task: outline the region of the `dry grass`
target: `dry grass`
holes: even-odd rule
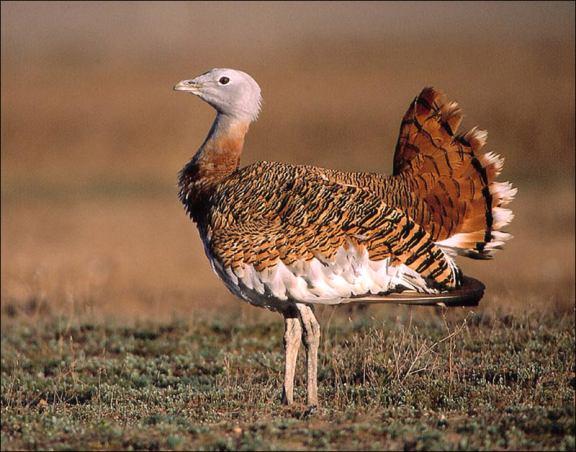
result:
[[[530,315],[504,316],[450,312],[446,319],[434,315],[418,320],[405,312],[396,319],[368,318],[365,314],[336,318],[325,331],[319,369],[320,397],[324,406],[312,414],[300,402],[290,409],[280,405],[280,384],[283,365],[281,349],[282,328],[280,323],[226,316],[200,316],[184,321],[139,323],[131,328],[113,321],[106,324],[61,320],[6,327],[2,337],[2,449],[157,449],[250,450],[277,449],[410,450],[547,449],[574,450],[574,322],[571,316]],[[305,400],[304,372],[297,373],[296,400]],[[305,368],[301,357],[298,369]]]

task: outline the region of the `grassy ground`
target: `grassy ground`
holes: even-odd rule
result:
[[[409,308],[396,310],[396,319],[353,312],[347,321],[341,307],[324,331],[319,374],[321,408],[310,413],[303,404],[288,409],[279,403],[282,366],[281,321],[240,322],[199,317],[190,322],[138,323],[131,327],[113,323],[76,322],[63,318],[44,323],[16,322],[2,332],[2,449],[71,449],[80,448],[249,450],[254,449],[562,449],[575,449],[574,398],[575,385],[574,324],[573,316],[493,315],[456,312],[444,317],[438,310],[424,318],[412,317]],[[300,372],[296,396],[299,401],[305,400],[303,376]]]

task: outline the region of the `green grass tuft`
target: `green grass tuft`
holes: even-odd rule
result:
[[[322,407],[313,414],[302,404],[287,408],[279,403],[283,361],[281,323],[237,324],[232,321],[157,324],[151,323],[130,327],[54,320],[38,326],[10,324],[2,331],[2,449],[166,449],[245,450],[268,449],[496,449],[575,449],[574,398],[575,388],[574,319],[524,315],[517,317],[507,315],[483,320],[480,315],[448,321],[429,319],[398,324],[389,320],[363,319],[357,322],[334,321],[324,332],[321,350],[319,384]],[[305,400],[303,361],[299,362],[296,396],[299,401]]]

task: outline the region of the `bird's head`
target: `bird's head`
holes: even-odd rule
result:
[[[261,105],[261,89],[251,76],[239,70],[215,68],[193,79],[180,81],[174,86],[174,90],[192,93],[205,101],[213,107],[220,113],[242,120],[251,122],[257,120]]]

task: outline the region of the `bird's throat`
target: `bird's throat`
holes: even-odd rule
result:
[[[221,114],[218,114],[205,141],[194,157],[192,161],[196,163],[198,171],[198,176],[219,179],[228,175],[238,168],[241,155],[244,143],[244,139],[249,127],[249,123],[245,121],[241,121]]]
[[[189,163],[181,170],[179,183],[181,199],[188,209],[194,209],[193,205],[219,182],[238,168],[246,134],[249,127],[249,122],[224,115],[219,113],[216,118],[205,141]]]

